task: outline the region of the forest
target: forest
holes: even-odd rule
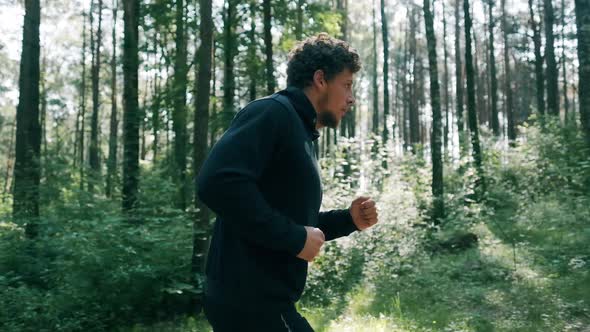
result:
[[[305,292],[296,307],[318,332],[422,331],[588,331],[590,324],[590,27],[590,0],[0,0],[0,331],[213,331],[202,313],[204,266],[215,216],[200,200],[195,179],[209,152],[229,126],[236,113],[249,102],[286,88],[286,66],[290,50],[300,41],[323,32],[348,42],[360,55],[362,66],[352,86],[356,102],[337,129],[323,128],[315,146],[323,182],[322,210],[348,207],[354,196],[371,196],[377,203],[380,218],[376,227],[327,243],[310,267]]]

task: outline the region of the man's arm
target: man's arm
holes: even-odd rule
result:
[[[216,144],[200,170],[197,181],[199,198],[241,236],[250,241],[264,247],[275,250],[284,250],[295,256],[299,254],[304,247],[307,235],[305,227],[297,224],[270,206],[258,188],[257,182],[270,161],[274,151],[279,147],[284,135],[287,114],[277,102],[271,100],[256,102],[265,104],[251,105],[243,110],[237,115],[229,129]]]
[[[346,236],[355,231],[358,230],[353,221],[353,219],[348,209],[343,209],[341,210],[334,210],[322,212],[319,213],[318,222],[317,227],[323,231],[325,235],[326,241],[329,241],[341,237]]]

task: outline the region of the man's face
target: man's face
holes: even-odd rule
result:
[[[353,77],[353,73],[348,69],[346,69],[334,76],[331,80],[327,81],[321,93],[321,96],[319,101],[318,120],[320,125],[332,128],[336,128],[349,109],[355,102],[352,91]]]

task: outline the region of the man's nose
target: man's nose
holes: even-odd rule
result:
[[[352,106],[354,105],[356,101],[353,95],[351,95],[348,99],[348,106]]]

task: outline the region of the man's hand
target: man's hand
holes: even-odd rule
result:
[[[296,256],[309,262],[312,262],[319,253],[321,248],[325,241],[325,237],[323,232],[318,228],[310,227],[305,225],[305,229],[307,234],[305,245],[301,252]]]
[[[369,197],[364,197],[362,196],[355,199],[352,203],[349,209],[351,215],[354,223],[357,228],[361,231],[373,226],[378,222],[378,215],[376,207],[376,203]]]

